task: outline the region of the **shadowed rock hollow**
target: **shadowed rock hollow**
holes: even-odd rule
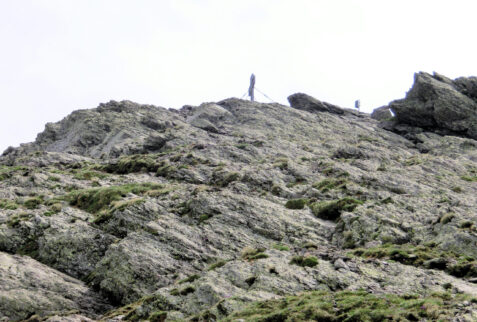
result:
[[[48,124],[35,142],[8,149],[0,159],[0,317],[16,320],[34,317],[38,319],[170,320],[271,319],[316,319],[327,316],[328,320],[363,319],[368,316],[384,319],[435,319],[451,317],[475,321],[477,304],[477,233],[476,229],[477,155],[472,124],[457,107],[464,103],[469,112],[473,107],[473,81],[453,80],[418,73],[414,87],[404,100],[392,102],[390,107],[396,114],[396,120],[377,121],[368,115],[320,101],[301,93],[289,96],[291,107],[232,99],[174,110],[128,102],[109,102],[94,109],[75,111],[60,122]],[[257,301],[274,300],[290,295],[298,295],[280,309],[267,311],[275,302],[249,305]],[[441,118],[436,114],[448,107],[463,117]],[[343,303],[360,302],[363,310],[354,310]],[[387,298],[393,309],[379,306]],[[316,306],[327,301],[337,306]],[[432,115],[432,121],[417,122]]]

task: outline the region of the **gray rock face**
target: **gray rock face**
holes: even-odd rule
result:
[[[366,290],[376,294],[427,294],[444,290],[476,296],[477,220],[477,140],[440,134],[415,126],[400,124],[403,133],[413,131],[413,140],[381,128],[378,121],[365,114],[343,109],[343,113],[303,95],[291,95],[300,103],[293,108],[277,104],[263,104],[233,98],[174,111],[126,102],[111,102],[96,109],[77,111],[59,122],[49,125],[36,141],[8,151],[0,160],[0,271],[0,311],[9,319],[23,319],[35,314],[50,321],[96,319],[109,304],[114,310],[102,316],[102,320],[161,320],[185,319],[207,312],[217,319],[226,317],[253,301],[271,299],[308,291]],[[460,80],[461,91],[473,92],[473,82]],[[457,83],[440,77],[439,84],[446,88]],[[471,304],[457,311],[465,314]]]
[[[459,78],[453,81],[441,75],[437,74],[432,75],[421,72],[415,75],[414,84],[404,99],[394,101],[390,103],[389,108],[395,113],[398,124],[405,124],[421,128],[432,131],[441,131],[441,133],[452,133],[472,138],[477,139],[477,111],[476,88],[477,81],[475,77],[467,78]]]

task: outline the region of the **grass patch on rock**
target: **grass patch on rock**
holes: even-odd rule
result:
[[[112,163],[102,166],[102,170],[109,173],[121,174],[125,174],[141,172],[156,172],[160,167],[164,165],[163,163],[157,161],[157,156],[153,155],[137,154],[139,155],[134,155],[124,156],[120,158],[116,162]]]
[[[369,248],[359,248],[352,251],[352,254],[367,258],[388,259],[396,261],[406,265],[409,265],[431,269],[436,269],[445,271],[449,274],[458,277],[477,277],[477,262],[473,257],[458,255],[454,253],[440,250],[434,247],[421,245],[416,246],[409,244],[397,245],[385,244],[380,246]]]
[[[207,271],[212,271],[225,265],[228,261],[226,260],[220,260],[210,265],[207,269]]]
[[[312,187],[318,190],[323,193],[336,189],[342,190],[346,190],[346,186],[347,180],[345,179],[339,179],[329,178],[313,184]]]
[[[0,209],[9,210],[16,210],[19,206],[16,202],[11,200],[5,199],[0,199]]]
[[[149,183],[139,183],[137,184],[128,184],[120,186],[114,186],[79,190],[71,192],[65,197],[67,201],[69,201],[70,205],[74,206],[91,213],[96,214],[103,210],[107,210],[113,207],[121,207],[121,205],[113,205],[113,203],[118,201],[130,194],[142,195],[148,191],[160,188],[161,185]]]
[[[290,249],[289,247],[285,245],[280,243],[281,244],[275,244],[274,243],[273,248],[280,251],[289,251]]]
[[[200,278],[200,276],[196,274],[192,275],[186,278],[181,280],[178,282],[179,284],[190,283]]]
[[[9,217],[7,221],[7,226],[11,228],[15,228],[19,226],[21,222],[26,221],[32,218],[33,216],[32,214],[26,213],[16,213]]]
[[[43,205],[43,198],[39,196],[35,196],[37,197],[32,197],[28,198],[23,202],[23,206],[28,209],[37,209],[42,203]]]
[[[292,264],[304,267],[313,267],[317,265],[318,263],[318,259],[314,256],[306,256],[308,257],[300,256],[294,256],[289,263]]]
[[[302,198],[298,199],[292,199],[287,201],[285,205],[286,208],[296,210],[300,209],[304,209],[305,205],[309,202],[307,201],[309,200]]]
[[[466,176],[461,176],[461,179],[468,182],[477,182],[477,176],[472,176],[464,175]]]
[[[142,321],[146,320],[151,321],[164,321],[167,316],[167,311],[171,311],[177,309],[175,305],[170,302],[166,297],[158,294],[154,295],[146,296],[137,301],[115,309],[107,313],[102,317],[101,321],[117,320],[114,318],[121,316],[124,321]]]
[[[445,320],[452,319],[459,304],[466,300],[469,300],[470,296],[460,294],[456,295],[446,294],[442,296],[437,293],[427,297],[420,297],[416,295],[396,295],[390,294],[376,295],[363,291],[343,291],[339,292],[316,291],[304,293],[296,296],[288,296],[280,299],[256,302],[241,311],[230,314],[224,321],[299,321],[396,321]]]
[[[264,253],[265,249],[263,248],[257,248],[247,247],[242,250],[242,258],[246,260],[255,260],[259,259],[268,258],[268,255]]]
[[[22,166],[8,166],[0,165],[0,181],[3,181],[8,179],[12,177],[15,173],[16,172],[24,171],[28,171],[29,170],[28,167]]]

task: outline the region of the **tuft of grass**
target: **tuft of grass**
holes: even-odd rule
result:
[[[122,205],[114,204],[112,203],[119,201],[130,193],[138,195],[144,194],[148,191],[160,188],[160,185],[149,183],[142,183],[138,184],[128,184],[120,186],[115,186],[96,188],[73,191],[64,198],[69,202],[71,206],[74,206],[91,213],[96,214],[103,210],[107,210],[116,207],[121,207]]]
[[[23,204],[25,208],[30,209],[37,209],[42,203],[43,205],[43,198],[39,196],[35,197],[32,197],[25,200]]]
[[[226,260],[220,260],[210,265],[207,269],[208,271],[212,271],[225,265],[228,261]]]
[[[417,156],[412,156],[404,161],[404,165],[406,166],[410,166],[422,164],[423,162],[424,161]]]
[[[213,215],[211,214],[203,214],[199,216],[199,224],[204,222],[213,217]]]
[[[217,182],[217,185],[221,187],[226,187],[231,183],[240,179],[240,174],[236,172],[229,172],[231,173],[227,173],[222,179]]]
[[[316,217],[328,220],[337,220],[341,214],[341,213],[345,211],[350,212],[354,210],[358,205],[362,205],[364,202],[350,197],[346,197],[341,199],[337,200],[317,202],[311,204],[310,207],[312,212]]]
[[[466,176],[461,176],[461,179],[468,182],[477,182],[477,176],[470,176],[464,175]]]
[[[101,179],[106,178],[108,175],[104,173],[90,169],[91,168],[86,168],[84,169],[74,170],[74,175],[72,176],[76,179],[81,180],[92,180],[96,178]]]
[[[92,223],[99,224],[106,222],[111,218],[112,218],[114,212],[119,211],[121,211],[133,205],[141,204],[145,202],[145,200],[141,198],[133,198],[133,199],[117,201],[112,202],[112,203],[109,209],[100,211],[98,216],[92,221],[94,222]]]
[[[463,189],[461,187],[457,186],[453,187],[450,189],[454,192],[458,193],[462,193],[463,191]]]
[[[245,247],[242,251],[242,258],[246,260],[255,260],[264,258],[268,258],[268,255],[264,253],[265,249],[263,248],[259,248]]]
[[[186,278],[181,280],[178,282],[179,284],[190,283],[200,278],[200,276],[196,274],[192,275]]]
[[[458,255],[452,252],[444,251],[436,249],[434,245],[425,246],[421,245],[416,246],[409,244],[397,245],[386,244],[379,246],[366,249],[362,248],[355,249],[352,254],[363,257],[370,258],[384,258],[393,260],[402,263],[402,264],[441,270],[445,271],[449,274],[458,277],[477,277],[477,261],[470,257]]]
[[[440,218],[440,223],[444,225],[445,224],[449,223],[455,218],[455,214],[453,213],[448,213],[446,214]]]
[[[239,149],[245,149],[249,146],[248,145],[247,143],[240,143],[235,146]]]
[[[288,160],[288,159],[283,157],[281,158],[277,158],[274,162],[273,166],[276,167],[277,167],[281,170],[287,170],[289,165]]]
[[[174,166],[166,162],[161,165],[161,166],[157,168],[156,175],[168,178],[172,176],[177,170],[178,169]]]
[[[264,259],[269,257],[268,255],[262,252],[256,254],[252,256],[251,256],[247,259],[252,260]]]
[[[314,256],[306,256],[308,257],[300,256],[294,256],[289,263],[292,264],[304,267],[313,267],[317,265],[318,263],[318,259]]]
[[[7,225],[7,226],[11,228],[15,228],[19,226],[22,221],[26,221],[34,216],[28,213],[17,213],[8,218]]]
[[[116,162],[105,165],[101,167],[101,171],[102,170],[109,173],[124,174],[134,173],[139,172],[157,172],[160,167],[166,164],[162,161],[157,161],[157,156],[152,154],[150,155],[139,154],[137,155],[123,156]]]
[[[0,199],[0,209],[9,210],[16,210],[19,206],[16,202],[11,200],[5,199]]]
[[[46,179],[49,181],[55,182],[59,182],[60,180],[60,178],[56,176],[50,176]]]
[[[282,244],[275,244],[274,243],[273,248],[280,251],[288,251],[291,249],[287,246]]]
[[[24,166],[6,166],[0,165],[0,181],[2,181],[6,180],[10,178],[17,172],[23,172],[24,176],[28,175],[29,171],[29,168]]]
[[[286,208],[291,209],[297,210],[298,209],[304,209],[304,208],[308,201],[309,200],[301,198],[299,199],[292,199],[287,201],[285,205]]]
[[[345,179],[339,179],[329,178],[313,184],[312,187],[324,193],[335,189],[346,190],[346,186],[347,180]]]
[[[146,192],[146,195],[150,197],[158,197],[167,195],[172,192],[176,190],[175,189],[174,187],[170,187],[164,186],[163,188],[151,190]]]

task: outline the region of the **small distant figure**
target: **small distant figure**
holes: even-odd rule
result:
[[[356,100],[355,103],[355,107],[359,112],[360,110],[360,100]]]
[[[254,95],[255,79],[255,75],[252,73],[250,80],[250,86],[248,91],[248,95],[249,95],[252,102],[254,101]]]

